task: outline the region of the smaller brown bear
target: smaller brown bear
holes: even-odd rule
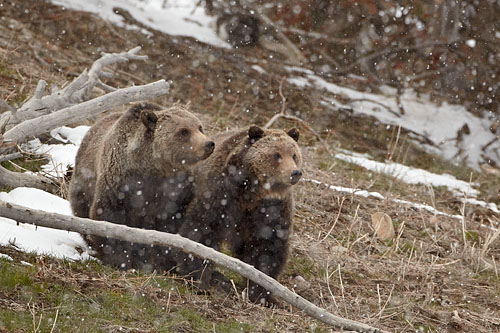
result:
[[[76,216],[108,221],[134,227],[176,233],[184,216],[187,205],[193,196],[192,185],[193,178],[188,170],[189,166],[208,157],[214,151],[214,142],[205,137],[200,121],[185,108],[178,105],[165,109],[151,103],[141,103],[133,106],[126,112],[112,114],[102,119],[91,128],[83,140],[76,157],[75,167],[70,186],[70,201],[73,211]],[[168,270],[176,264],[167,256],[169,249],[141,244],[136,244],[103,237],[89,237],[89,243],[104,263],[125,269],[133,267],[148,270]]]
[[[253,266],[273,278],[277,278],[285,266],[288,254],[289,238],[291,232],[294,207],[292,188],[301,178],[302,159],[298,144],[299,132],[295,127],[288,131],[263,129],[252,125],[248,130],[232,131],[215,136],[216,147],[214,153],[196,166],[195,197],[188,207],[185,220],[179,232],[182,235],[218,250],[222,243],[226,243],[234,256]],[[201,280],[200,289],[207,289],[211,276],[210,266],[204,268],[202,260],[189,256],[180,256],[179,265],[181,271]],[[268,303],[270,294],[263,288],[250,281],[248,293],[249,299],[255,302]]]

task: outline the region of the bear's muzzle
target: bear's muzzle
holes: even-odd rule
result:
[[[290,181],[292,185],[295,185],[300,179],[302,175],[302,171],[300,170],[293,170],[290,177]]]

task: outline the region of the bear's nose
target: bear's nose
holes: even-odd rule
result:
[[[300,179],[302,175],[302,171],[300,170],[293,170],[290,177],[291,183],[292,185],[296,184]]]
[[[215,143],[212,141],[208,141],[207,143],[206,141],[204,148],[207,153],[209,153],[213,152],[213,151],[215,147]]]

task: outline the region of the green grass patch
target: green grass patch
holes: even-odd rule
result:
[[[38,172],[41,171],[41,166],[47,164],[47,160],[45,159],[39,159],[19,158],[21,159],[16,159],[12,161],[15,164],[19,166],[24,169],[34,172]],[[11,171],[13,171],[17,172],[20,170],[17,167],[8,161],[3,161],[5,162],[1,162],[1,166]]]
[[[314,263],[306,257],[292,257],[288,262],[286,269],[287,275],[299,275],[306,279],[310,279],[318,275],[318,273]]]
[[[0,77],[8,78],[12,78],[17,79],[19,78],[17,73],[13,70],[7,65],[2,62],[0,62]]]
[[[158,332],[176,332],[185,330],[195,332],[232,332],[241,331],[248,332],[255,331],[252,326],[232,319],[222,320],[209,318],[191,305],[173,304],[167,309],[169,291],[187,289],[181,284],[167,277],[159,276],[150,277],[140,273],[122,273],[103,266],[96,261],[78,262],[57,261],[48,265],[58,266],[55,274],[36,264],[33,266],[23,265],[17,262],[0,259],[0,298],[9,302],[0,304],[0,331],[12,332],[33,330],[33,319],[39,332],[50,332],[53,326],[57,332],[73,332],[82,328],[89,332],[98,332],[119,331],[120,327],[126,330],[148,330]]]

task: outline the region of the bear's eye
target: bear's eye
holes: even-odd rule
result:
[[[200,132],[203,133],[204,133],[202,126],[200,126],[199,129]]]
[[[279,153],[275,153],[274,155],[274,159],[279,162],[281,162],[282,158],[281,154]]]
[[[184,128],[185,129],[182,129],[179,131],[180,135],[185,137],[189,136],[190,132],[189,130]]]
[[[294,162],[297,163],[298,161],[298,159],[297,154],[294,154],[293,157]]]

